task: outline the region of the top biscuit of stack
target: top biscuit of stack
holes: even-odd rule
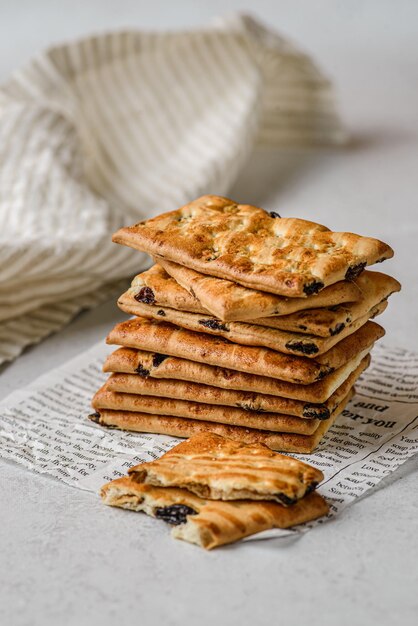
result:
[[[113,237],[113,241],[147,252],[156,258],[160,257],[191,268],[205,274],[231,280],[243,286],[288,297],[306,297],[317,293],[322,289],[339,281],[356,277],[366,266],[393,257],[393,251],[388,245],[378,240],[349,233],[336,233],[319,224],[295,218],[278,218],[276,214],[248,205],[240,205],[223,197],[206,195],[179,209],[119,230]]]

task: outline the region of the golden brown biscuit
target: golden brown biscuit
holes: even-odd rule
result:
[[[180,400],[176,399],[110,391],[106,382],[95,394],[92,401],[93,408],[100,412],[101,408],[119,411],[131,411],[135,412],[195,419],[200,420],[277,432],[286,432],[310,435],[316,431],[320,423],[318,419],[307,419],[279,413],[253,411],[235,407]],[[337,406],[335,411],[339,411]]]
[[[327,352],[318,356],[314,359],[285,354],[267,348],[239,345],[220,338],[179,328],[168,323],[140,318],[136,318],[116,325],[107,338],[107,343],[125,346],[166,355],[175,356],[195,361],[263,376],[264,375],[295,383],[308,384],[321,379],[332,371],[343,365],[384,334],[383,328],[373,322],[368,322],[353,334],[342,340]]]
[[[298,298],[290,298],[267,293],[244,287],[234,282],[200,273],[181,265],[159,258],[158,263],[163,269],[176,283],[188,291],[193,301],[197,299],[204,307],[205,311],[224,321],[242,321],[269,316],[279,316],[286,315],[312,307],[318,308],[335,306],[344,303],[357,301],[361,297],[361,293],[357,287],[357,277],[352,281],[341,281],[325,288],[317,294],[308,297]],[[160,272],[160,278],[165,277]]]
[[[154,461],[137,465],[129,470],[129,474],[138,482],[161,487],[174,487],[185,488],[203,498],[219,500],[272,500],[287,506],[292,505],[315,489],[324,477],[321,471],[296,459],[274,452],[262,444],[248,444],[234,441],[213,433],[200,433],[174,447],[158,459]]]
[[[120,411],[103,409],[89,416],[92,421],[105,427],[131,431],[170,435],[174,437],[187,438],[201,432],[213,432],[236,441],[241,441],[247,443],[262,443],[274,450],[283,452],[304,453],[312,452],[343,409],[354,393],[354,388],[339,406],[330,419],[322,421],[313,435],[305,435],[289,433],[280,433],[249,428],[180,417],[157,415],[128,411]]]
[[[360,375],[369,366],[371,356],[367,355],[362,360],[358,366],[327,400],[321,403],[314,403],[277,396],[244,391],[225,389],[204,384],[172,379],[160,379],[133,374],[115,373],[111,375],[107,382],[106,387],[110,391],[190,401],[196,401],[207,404],[237,407],[248,411],[278,413],[295,416],[306,419],[328,419],[341,400],[345,397]]]
[[[155,292],[155,305],[205,314],[211,313],[222,321],[245,321],[249,323],[272,327],[293,332],[304,332],[325,337],[336,334],[346,325],[364,315],[371,309],[394,293],[400,290],[401,286],[397,280],[380,272],[365,271],[352,281],[343,281],[327,287],[318,294],[305,298],[286,298],[248,289],[229,281],[203,275],[182,266],[161,259],[160,266],[168,267],[169,273],[162,269],[153,271],[158,272],[160,289],[165,282],[164,299],[160,302]],[[183,293],[188,289],[190,301],[184,300],[185,307],[177,306],[180,285],[176,280],[182,281]],[[128,292],[140,302],[151,303],[143,298],[136,288],[131,288]],[[202,310],[196,310],[195,302],[197,297],[203,306]],[[279,301],[278,305],[269,303],[269,299]]]
[[[246,205],[239,205],[228,199],[217,196],[204,196],[179,209],[119,230],[113,237],[113,241],[162,257],[206,274],[232,280],[247,287],[291,297],[299,297],[316,293],[326,286],[341,280],[354,278],[367,266],[393,256],[393,250],[386,244],[378,240],[349,233],[336,233],[321,225],[296,218],[276,218],[262,209]]]
[[[381,302],[368,311],[362,316],[348,324],[341,326],[336,333],[326,336],[319,336],[285,331],[280,329],[243,322],[222,322],[216,318],[196,313],[189,312],[137,302],[128,290],[119,298],[118,303],[119,308],[129,314],[156,320],[163,320],[185,329],[220,336],[230,341],[241,345],[266,347],[287,354],[301,354],[309,358],[313,358],[328,351],[341,340],[355,332],[369,320],[384,312],[387,306],[387,301]]]
[[[172,379],[209,385],[217,388],[242,391],[294,399],[313,404],[326,402],[358,367],[362,361],[367,355],[373,344],[370,344],[364,351],[358,354],[344,365],[317,382],[305,385],[290,383],[265,376],[260,376],[212,366],[183,359],[129,348],[119,348],[108,356],[103,367],[104,372],[138,373],[142,377],[151,377],[161,379]]]
[[[245,315],[247,323],[275,328],[291,332],[303,333],[326,337],[339,334],[345,327],[364,315],[402,287],[396,279],[379,272],[364,271],[353,283],[348,283],[351,287],[355,287],[357,301],[336,305],[330,302],[321,308],[305,308],[311,300],[314,306],[327,291],[337,286],[330,286],[318,294],[307,299],[300,299],[302,310],[285,315],[280,315],[250,319]],[[196,297],[183,288],[159,265],[154,265],[152,268],[135,277],[130,288],[120,299],[122,306],[131,307],[124,310],[135,315],[142,315],[140,305],[155,305],[160,318],[165,316],[165,308],[203,314],[207,316],[210,312],[200,305]],[[226,282],[220,279],[201,275],[204,281]],[[294,303],[299,299],[282,298],[285,302]],[[219,299],[219,294],[212,296],[211,301]],[[273,296],[260,292],[263,296],[281,298],[278,296]],[[251,294],[251,290],[235,286]],[[192,271],[180,266],[176,266],[187,272]]]
[[[141,511],[151,516],[165,521],[173,526],[172,536],[198,545],[206,549],[210,549],[237,541],[245,537],[273,528],[289,528],[326,515],[328,511],[328,505],[322,496],[315,492],[310,494],[292,506],[287,507],[271,502],[240,501],[230,502],[204,500],[184,489],[154,487],[149,485],[138,483],[128,477],[123,477],[106,484],[101,491],[101,496],[105,504],[135,511]]]

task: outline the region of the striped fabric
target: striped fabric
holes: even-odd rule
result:
[[[255,144],[275,145],[335,143],[344,139],[334,107],[330,85],[308,57],[249,17],[236,16],[199,31],[175,33],[118,32],[97,36],[49,49],[13,75],[0,92],[0,363],[14,358],[26,347],[60,328],[82,308],[95,305],[113,290],[102,287],[142,270],[146,261],[140,253],[111,243],[111,234],[120,226],[178,206],[204,193],[226,194]]]

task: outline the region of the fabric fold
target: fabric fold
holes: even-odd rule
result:
[[[23,348],[58,329],[84,306],[93,306],[103,299],[103,286],[136,273],[145,267],[145,256],[111,243],[111,234],[124,224],[179,206],[204,193],[227,194],[255,145],[286,146],[342,142],[344,136],[334,104],[331,85],[309,57],[251,17],[236,15],[199,30],[169,33],[119,32],[94,36],[48,49],[18,71],[0,88],[0,331],[0,363],[15,358]],[[34,323],[41,310],[43,324]]]

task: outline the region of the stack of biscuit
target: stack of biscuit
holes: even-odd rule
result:
[[[101,495],[105,504],[144,513],[173,525],[172,536],[209,549],[236,541],[250,535],[274,528],[287,528],[313,520],[328,513],[328,506],[324,498],[315,491],[323,476],[321,471],[298,460],[273,452],[261,444],[249,445],[233,441],[210,432],[199,434],[176,446],[156,461],[141,464],[130,469],[128,476],[111,481],[102,488]]]
[[[401,288],[397,280],[385,274],[364,268],[393,256],[392,249],[382,241],[349,233],[336,233],[321,225],[296,218],[282,218],[277,214],[216,196],[205,196],[177,210],[117,231],[113,241],[150,253],[156,265],[134,278],[131,288],[119,298],[118,307],[135,318],[116,325],[106,340],[120,347],[108,357],[103,369],[111,375],[93,399],[93,421],[108,427],[185,437],[207,430],[237,441],[264,444],[275,450],[299,453],[311,453],[352,397],[356,380],[369,365],[372,345],[385,334],[382,326],[370,320],[386,310],[388,296]]]

